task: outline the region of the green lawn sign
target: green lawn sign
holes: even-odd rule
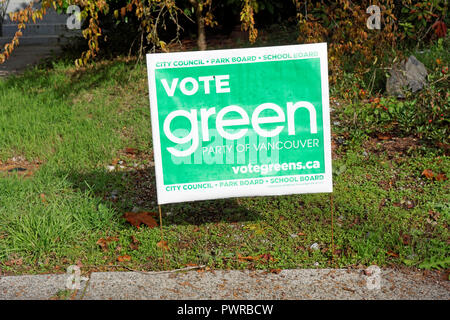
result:
[[[332,181],[327,50],[326,43],[316,44],[174,53],[148,54],[147,59],[158,203],[161,204],[219,198],[307,193],[332,192]]]

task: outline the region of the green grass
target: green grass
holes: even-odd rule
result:
[[[56,62],[51,69],[34,68],[22,75],[0,80],[0,159],[4,164],[14,158],[22,157],[30,163],[41,163],[36,171],[28,177],[14,173],[0,172],[0,270],[9,273],[63,272],[70,264],[81,263],[86,269],[107,270],[121,264],[134,269],[161,270],[163,251],[156,245],[161,239],[159,229],[135,228],[122,219],[123,213],[137,207],[141,210],[157,211],[156,200],[147,85],[145,65],[132,61],[118,60],[95,64],[83,70],[75,70],[70,62]],[[381,265],[402,264],[417,266],[428,261],[448,261],[450,212],[447,181],[432,181],[421,175],[425,168],[449,176],[450,160],[442,151],[419,143],[415,150],[392,155],[385,150],[385,141],[378,141],[378,147],[368,148],[369,137],[362,128],[333,127],[332,131],[343,137],[333,160],[334,173],[334,240],[336,252],[333,264],[331,250],[331,198],[329,194],[320,194],[214,200],[163,206],[163,231],[170,250],[166,252],[167,268],[178,268],[190,264],[205,264],[212,268],[252,269],[303,268],[377,264]],[[105,168],[119,158],[125,168],[110,172]],[[108,236],[116,237],[104,251],[96,242]],[[117,262],[117,256],[131,255],[131,262]],[[257,260],[238,260],[239,256],[263,256]],[[139,155],[126,154],[125,148],[139,149]],[[332,122],[343,119],[332,113]],[[313,243],[319,244],[319,250],[310,250]],[[438,219],[432,220],[430,212],[438,213]],[[137,239],[139,248],[131,246]]]

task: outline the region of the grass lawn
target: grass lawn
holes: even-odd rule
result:
[[[161,239],[160,229],[143,226],[138,230],[122,217],[125,212],[136,211],[157,212],[148,94],[145,65],[132,60],[118,59],[113,61],[98,62],[83,70],[76,70],[70,62],[58,61],[50,68],[33,68],[22,75],[0,80],[0,272],[11,274],[64,272],[69,265],[78,264],[93,270],[121,270],[125,267],[140,270],[163,270],[162,249],[157,244]],[[331,207],[329,194],[321,194],[244,198],[187,203],[163,206],[163,232],[169,248],[165,253],[166,269],[204,264],[215,269],[241,269],[318,268],[376,264],[381,265],[434,266],[445,260],[448,268],[450,211],[448,180],[429,179],[422,174],[425,168],[450,177],[450,160],[443,150],[410,137],[376,137],[357,125],[348,126],[343,119],[349,104],[332,99],[332,114],[334,191],[334,261],[331,250]]]

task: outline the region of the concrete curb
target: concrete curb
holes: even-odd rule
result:
[[[367,284],[372,276],[367,276],[360,270],[328,269],[300,269],[298,270],[284,270],[277,274],[260,271],[213,271],[199,272],[195,271],[171,273],[109,272],[95,272],[90,275],[89,281],[82,281],[80,290],[69,296],[74,299],[93,300],[143,300],[152,299],[183,300],[230,300],[239,299],[258,300],[262,299],[275,300],[357,300],[385,300],[411,299],[450,300],[450,286],[448,281],[431,276],[425,276],[420,271],[401,271],[390,269],[380,270],[380,289],[370,289]],[[10,276],[0,277],[0,300],[50,299],[67,290],[65,286],[67,275],[40,275]]]

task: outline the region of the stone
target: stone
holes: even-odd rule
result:
[[[427,77],[428,73],[425,67],[416,57],[411,55],[407,60],[394,65],[391,70],[390,75],[386,83],[386,90],[389,95],[394,96],[401,98],[405,98],[405,88],[413,93],[423,89],[423,87],[427,85]]]

